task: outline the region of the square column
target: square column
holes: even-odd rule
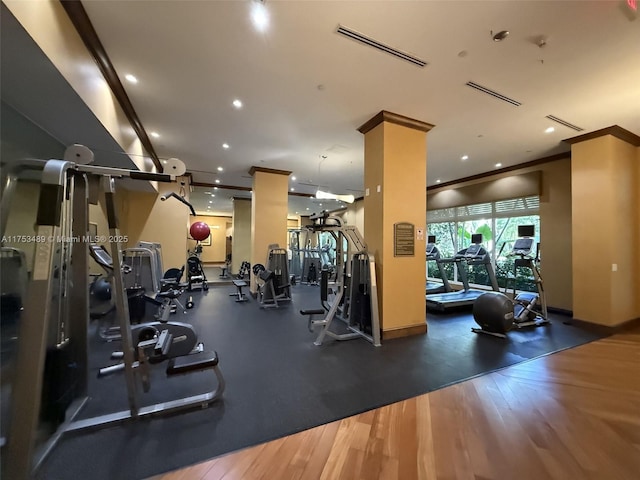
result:
[[[426,239],[426,171],[427,165],[426,134],[433,125],[386,111],[382,111],[358,129],[365,137],[365,177],[364,222],[365,239],[370,253],[374,254],[377,268],[379,311],[383,339],[425,333],[427,328],[425,319]]]
[[[251,265],[260,264],[266,265],[269,244],[277,244],[282,248],[287,248],[288,187],[290,171],[286,171],[263,168],[254,166],[248,171],[253,178],[253,183],[251,207]],[[255,279],[251,274],[251,284],[250,289],[253,294],[257,294],[257,287]]]
[[[640,317],[640,175],[640,137],[619,127],[615,126],[566,140],[571,145],[572,201],[573,310],[575,319],[611,327],[617,326]]]
[[[232,248],[232,259],[231,272],[238,272],[243,261],[251,262],[251,230],[252,226],[251,203],[251,199],[239,197],[233,197],[233,214],[232,225],[233,229]]]

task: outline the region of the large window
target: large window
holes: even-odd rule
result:
[[[442,257],[450,258],[458,251],[470,246],[472,234],[482,233],[484,239],[483,245],[490,253],[499,284],[503,288],[513,288],[515,281],[517,290],[535,291],[535,284],[530,272],[520,268],[514,275],[514,259],[508,255],[517,237],[517,227],[521,225],[535,225],[535,245],[539,243],[540,234],[539,207],[539,197],[535,196],[472,205],[427,211],[428,234],[436,236],[437,245]],[[480,266],[470,268],[469,275],[470,283],[478,285],[490,285],[486,269]],[[453,263],[447,263],[444,268],[449,280],[457,281],[457,272]],[[435,262],[428,262],[428,277],[438,278],[439,273]]]

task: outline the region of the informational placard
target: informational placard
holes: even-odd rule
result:
[[[394,224],[394,256],[414,256],[415,252],[415,238],[414,234],[415,228],[414,224],[406,222],[402,222]]]

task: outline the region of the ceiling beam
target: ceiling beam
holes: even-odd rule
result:
[[[219,184],[203,182],[191,182],[190,185],[194,187],[216,188],[223,189],[231,190],[248,191],[252,191],[252,187],[244,187],[228,185]],[[310,194],[298,192],[288,192],[288,195],[293,196],[305,197],[310,198],[314,198],[315,196],[314,194]]]
[[[59,0],[88,50],[96,62],[112,92],[116,98],[146,151],[151,158],[158,172],[163,172],[163,168],[158,156],[128,96],[110,59],[95,30],[81,1],[75,0]]]

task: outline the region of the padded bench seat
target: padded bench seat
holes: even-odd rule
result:
[[[183,374],[191,372],[214,368],[218,365],[219,359],[216,351],[204,351],[195,354],[178,357],[171,359],[167,365],[166,374],[169,375],[174,375]]]
[[[300,310],[300,314],[303,315],[316,315],[325,314],[325,310],[323,309],[308,309],[304,310]]]
[[[243,280],[238,280],[234,279],[233,281],[232,279],[233,284],[235,285],[237,290],[235,293],[229,294],[229,296],[235,296],[236,298],[235,302],[243,302],[247,300],[247,299],[246,295],[242,292],[242,288],[248,286],[247,282]]]

